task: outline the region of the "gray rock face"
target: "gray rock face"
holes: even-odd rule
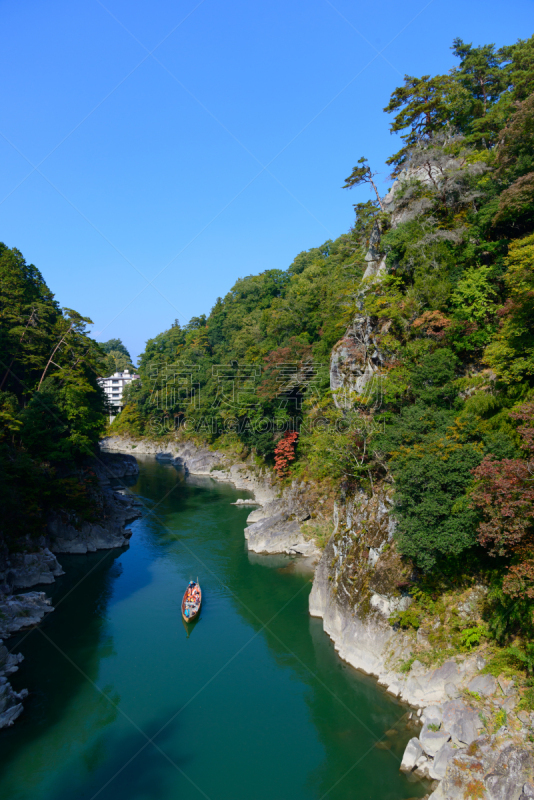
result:
[[[485,784],[491,800],[518,800],[522,793],[524,785],[532,775],[534,768],[534,759],[531,753],[510,744],[502,751],[492,772],[485,777]]]
[[[504,695],[507,696],[513,693],[515,689],[515,682],[511,679],[507,679],[504,675],[500,675],[497,680],[498,683]]]
[[[456,751],[450,742],[446,742],[435,755],[434,760],[429,771],[431,778],[435,780],[442,780],[445,775],[448,761],[455,756]]]
[[[47,613],[53,611],[50,599],[46,597],[45,592],[35,592],[0,597],[0,637],[4,638],[24,628],[38,624]]]
[[[22,701],[27,697],[28,693],[26,689],[18,693],[14,691],[11,685],[5,677],[0,677],[0,729],[11,726],[23,711]]]
[[[484,696],[489,696],[495,694],[497,687],[497,682],[494,676],[489,674],[476,676],[468,685],[469,690]]]
[[[288,511],[280,511],[272,516],[248,526],[244,532],[250,550],[260,553],[280,553],[297,554],[306,556],[315,554],[318,550],[313,542],[304,540],[300,531],[300,525],[295,520],[291,520]]]
[[[435,731],[430,730],[428,726],[431,723],[425,723],[419,737],[423,750],[427,755],[433,758],[438,752],[451,738],[451,734],[444,730]]]
[[[0,636],[5,637],[23,628],[37,624],[45,614],[53,610],[50,604],[50,600],[42,592],[31,592],[26,594],[4,597],[0,597]],[[20,663],[23,659],[22,654],[10,654],[0,638],[0,729],[11,726],[23,711],[22,702],[29,693],[25,688],[20,692],[15,692],[6,677],[16,672]]]
[[[417,762],[423,754],[423,750],[418,739],[414,737],[409,741],[404,753],[401,764],[400,770],[406,772],[411,772],[415,767]]]
[[[470,745],[478,736],[482,725],[477,712],[468,708],[460,699],[443,704],[443,720],[442,724],[443,728],[449,732],[454,742],[460,745]]]
[[[371,382],[385,360],[385,356],[380,352],[378,341],[381,334],[386,332],[389,326],[389,321],[374,324],[368,316],[359,315],[347,330],[344,337],[335,345],[331,353],[330,370],[330,386],[333,392],[334,402],[338,408],[351,408],[354,404],[354,395],[364,395],[372,389]]]
[[[340,556],[333,536],[328,543],[316,568],[312,589],[309,600],[309,609],[312,616],[322,617],[324,630],[330,635],[340,656],[356,668],[381,678],[387,671],[385,664],[389,646],[394,641],[400,639],[386,619],[377,610],[373,613],[365,616],[355,613],[349,598],[342,592],[332,593],[331,563]],[[407,657],[409,650],[404,651],[399,648],[399,657]],[[387,687],[397,676],[391,675],[391,681],[383,680]],[[397,694],[402,690],[398,687]]]
[[[491,800],[524,800],[532,796],[532,777],[534,773],[534,758],[531,751],[513,744],[508,743],[494,736],[486,736],[477,739],[471,749],[460,749],[448,754],[444,777],[438,788],[432,793],[429,800],[452,800],[469,798],[475,790],[480,798],[485,796]],[[437,776],[438,759],[437,755],[432,769]]]
[[[306,484],[294,480],[291,486],[284,490],[283,494],[250,513],[247,520],[248,525],[244,533],[249,551],[260,553],[285,553],[317,558],[320,552],[312,539],[304,536],[305,527],[301,524],[310,517],[310,510]]]
[[[101,451],[99,455],[94,461],[92,465],[93,469],[97,476],[101,485],[108,485],[112,482],[125,477],[134,477],[139,474],[139,467],[134,455],[126,454],[109,453]]]
[[[23,659],[22,653],[17,654],[9,653],[8,649],[2,644],[2,640],[0,640],[0,673],[4,676],[10,675],[18,671],[18,666]]]
[[[421,721],[423,724],[434,724],[441,725],[443,718],[443,711],[441,706],[434,705],[430,705],[423,710],[421,717]]]
[[[455,699],[460,696],[460,692],[457,686],[453,682],[449,682],[445,684],[445,692],[447,696],[451,699]]]
[[[9,594],[19,589],[26,588],[39,584],[49,584],[54,582],[55,577],[65,574],[56,558],[46,546],[37,552],[9,554],[4,561],[3,570],[0,574],[0,590],[5,594]]]
[[[83,554],[89,552],[94,552],[101,549],[110,549],[127,545],[132,532],[124,527],[140,516],[141,512],[131,499],[108,488],[103,488],[105,524],[93,523],[83,520],[76,521],[63,515],[57,514],[51,517],[48,523],[47,529],[50,540],[50,549],[55,553]]]
[[[370,237],[368,250],[365,257],[366,267],[363,277],[364,281],[368,280],[379,279],[386,271],[386,260],[383,252],[380,246],[381,234],[380,225],[376,221],[372,229]]]

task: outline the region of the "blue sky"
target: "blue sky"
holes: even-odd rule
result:
[[[455,36],[477,43],[509,44],[534,32],[533,0],[376,0],[372,3],[349,0],[270,0],[185,0],[181,2],[134,0],[38,0],[4,2],[0,5],[3,39],[0,58],[3,77],[0,116],[0,240],[17,247],[39,268],[61,304],[93,318],[96,339],[122,338],[135,357],[143,350],[146,339],[169,327],[176,317],[183,324],[192,316],[209,312],[217,297],[225,294],[237,278],[271,268],[286,268],[297,253],[349,230],[353,216],[352,204],[370,197],[366,187],[349,192],[339,188],[361,154],[368,157],[385,193],[388,170],[384,163],[396,145],[382,109],[405,73],[416,75],[446,71],[455,63],[449,48]]]

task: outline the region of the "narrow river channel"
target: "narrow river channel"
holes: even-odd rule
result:
[[[30,687],[31,694],[15,726],[0,733],[0,797],[10,800],[309,800],[397,800],[424,795],[427,790],[421,783],[410,783],[399,771],[400,756],[410,734],[403,730],[403,709],[368,679],[340,661],[320,621],[307,615],[311,575],[300,571],[298,561],[285,556],[261,556],[247,552],[243,532],[249,509],[230,504],[245,493],[206,477],[185,477],[175,468],[145,456],[137,482],[128,489],[153,511],[134,523],[130,548],[81,556],[59,557],[67,573],[48,589],[56,609],[39,628],[9,640],[10,649],[20,650],[26,659],[12,680],[15,688]],[[199,577],[205,600],[200,620],[187,632],[180,616],[180,601],[187,580]],[[374,746],[381,739],[389,749]]]

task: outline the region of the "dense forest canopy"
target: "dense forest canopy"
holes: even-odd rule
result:
[[[104,352],[87,334],[86,327],[92,321],[69,308],[61,309],[37,268],[27,264],[20,252],[0,243],[0,447],[2,526],[0,537],[12,544],[23,534],[38,535],[43,532],[48,508],[79,508],[84,492],[83,483],[68,476],[74,466],[92,453],[105,427],[106,399],[96,380],[106,362]]]
[[[421,575],[459,576],[467,570],[491,583],[491,628],[501,637],[518,628],[531,631],[534,584],[533,432],[534,409],[534,37],[496,50],[494,45],[474,46],[456,38],[451,48],[457,64],[445,75],[407,76],[384,109],[392,117],[391,132],[401,137],[402,147],[388,159],[396,181],[388,196],[355,205],[355,224],[347,234],[298,255],[286,271],[274,269],[240,279],[226,296],[217,300],[209,316],[194,318],[185,328],[176,324],[149,341],[138,365],[142,380],[127,388],[128,404],[112,430],[163,436],[180,426],[220,446],[231,440],[274,464],[283,477],[324,481],[341,493],[394,480],[397,524],[396,545]],[[335,404],[328,378],[329,354],[352,321],[364,318],[371,321],[381,359],[380,381],[373,381],[364,395],[353,392],[349,402]],[[363,279],[369,242],[386,265],[380,280]],[[344,188],[368,182],[374,188],[372,165],[360,157]]]

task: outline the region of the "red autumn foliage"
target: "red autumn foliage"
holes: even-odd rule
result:
[[[491,555],[511,556],[513,561],[503,582],[503,591],[514,597],[525,596],[534,600],[534,463],[531,459],[534,454],[534,402],[529,402],[510,414],[511,418],[525,423],[517,429],[521,439],[522,448],[526,455],[526,459],[504,459],[499,461],[486,457],[473,472],[477,483],[471,497],[472,506],[480,510],[483,518],[478,527],[478,541],[488,549]]]
[[[520,559],[519,563],[510,566],[508,572],[503,581],[503,589],[505,593],[513,597],[518,597],[525,596],[534,600],[534,540],[530,537],[516,550],[516,556]]]
[[[290,462],[295,459],[295,449],[296,441],[299,433],[287,431],[282,439],[278,443],[275,449],[275,464],[274,468],[280,478],[285,477]]]
[[[292,336],[287,347],[280,347],[270,352],[264,360],[263,373],[263,379],[258,388],[258,394],[262,399],[272,400],[287,389],[288,382],[294,381],[298,385],[299,374],[312,359],[312,346],[304,344]]]
[[[527,462],[519,459],[505,459],[497,461],[485,456],[484,461],[472,472],[478,483],[471,497],[473,505],[481,510],[483,519],[478,528],[478,540],[493,555],[508,555],[517,548],[534,522],[534,487]]]
[[[425,311],[422,316],[416,319],[412,324],[414,328],[418,329],[420,328],[425,331],[427,335],[434,336],[437,340],[444,338],[448,328],[451,326],[452,322],[449,318],[445,317],[440,311]]]
[[[511,418],[523,421],[525,424],[518,428],[518,432],[522,439],[522,444],[523,448],[529,455],[534,456],[534,402],[528,402],[519,408],[517,412],[510,413]]]

